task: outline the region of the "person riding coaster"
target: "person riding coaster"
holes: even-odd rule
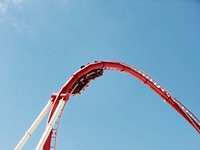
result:
[[[91,80],[93,80],[98,77],[102,76],[104,71],[103,68],[98,68],[100,69],[95,69],[90,71],[86,74],[79,78],[76,83],[72,86],[71,91],[70,89],[71,94],[75,95],[76,94],[81,94],[81,91],[83,91],[88,87]]]

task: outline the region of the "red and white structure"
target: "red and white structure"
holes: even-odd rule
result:
[[[105,70],[115,70],[128,73],[129,74],[136,78],[149,87],[161,97],[170,105],[182,116],[196,129],[199,134],[200,132],[200,122],[191,111],[188,110],[184,105],[171,95],[167,92],[168,91],[150,76],[136,67],[125,64],[120,62],[106,61],[96,61],[93,63],[87,64],[86,66],[82,66],[81,69],[74,73],[68,81],[63,86],[58,93],[53,93],[51,96],[51,100],[49,100],[47,104],[40,114],[15,148],[15,150],[21,150],[25,143],[26,143],[37,127],[50,110],[49,116],[45,130],[35,150],[51,150],[56,149],[56,139],[58,131],[61,116],[64,108],[71,95],[75,95],[80,93],[85,88],[89,85],[90,81],[98,77],[102,76]]]

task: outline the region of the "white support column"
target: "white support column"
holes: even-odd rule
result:
[[[36,150],[42,150],[43,148],[43,146],[47,138],[54,126],[56,120],[61,112],[61,111],[63,108],[66,102],[65,100],[61,99],[60,98],[59,103],[52,117],[51,118],[51,119],[47,125],[45,130],[36,148]]]
[[[25,134],[21,140],[15,148],[14,150],[21,150],[22,148],[28,140],[38,126],[44,118],[50,109],[53,103],[53,102],[54,101],[50,100],[42,111],[34,122]]]

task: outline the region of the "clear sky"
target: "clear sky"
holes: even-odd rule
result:
[[[152,76],[199,118],[200,118],[200,45],[200,0],[87,0],[52,0],[46,1],[34,0],[0,0],[0,7],[0,95],[1,103],[0,116],[1,120],[0,131],[0,150],[7,150],[13,149],[49,100],[51,93],[57,92],[73,73],[78,70],[80,66],[96,60],[112,60],[119,61],[133,65],[143,70]],[[200,150],[200,135],[174,110],[150,89],[134,78],[126,74],[113,71],[106,71],[103,77],[93,80],[88,89],[80,95],[71,98],[64,111],[57,140],[57,150],[63,150],[160,150]],[[23,149],[34,150],[45,126],[46,118]]]

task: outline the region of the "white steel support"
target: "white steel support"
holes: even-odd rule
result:
[[[38,126],[44,118],[49,111],[53,103],[53,102],[51,99],[44,108],[37,118],[33,123],[26,133],[25,134],[21,140],[15,148],[14,150],[21,150],[22,148],[28,140]]]
[[[47,138],[54,126],[55,122],[62,110],[65,105],[66,101],[62,99],[61,100],[60,98],[59,103],[54,113],[46,127],[46,128],[36,148],[36,150],[42,150],[44,144]]]

